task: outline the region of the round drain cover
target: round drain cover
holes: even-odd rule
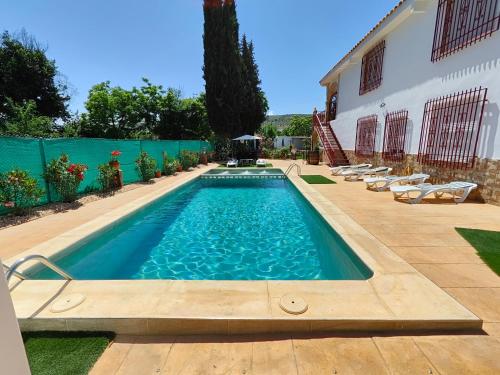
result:
[[[57,313],[67,311],[79,305],[84,301],[86,297],[81,294],[69,294],[58,299],[51,305],[50,312]]]
[[[289,294],[285,294],[287,295],[282,296],[280,300],[280,307],[286,312],[290,314],[297,314],[295,315],[301,314],[307,311],[308,305],[303,298],[295,295]]]

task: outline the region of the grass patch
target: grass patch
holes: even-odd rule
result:
[[[500,276],[500,232],[462,228],[455,228],[458,233],[476,249],[481,258],[496,274]]]
[[[30,332],[28,333],[23,333],[23,339],[32,374],[35,375],[83,375],[88,373],[94,364],[104,351],[113,337],[113,334],[94,332],[77,332],[73,333],[55,332]]]
[[[336,184],[336,182],[329,179],[321,175],[301,175],[302,179],[306,181],[307,183],[312,184]]]

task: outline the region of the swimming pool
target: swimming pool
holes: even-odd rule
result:
[[[287,179],[207,179],[197,178],[162,197],[112,226],[50,258],[76,279],[93,280],[141,279],[212,280],[361,280],[372,277],[372,272]],[[49,270],[35,269],[29,275],[38,279],[58,278]]]

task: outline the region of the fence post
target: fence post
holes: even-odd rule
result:
[[[44,139],[40,137],[39,142],[39,147],[42,164],[42,168],[45,174],[46,171],[47,165],[47,164],[44,147]],[[50,190],[50,186],[44,177],[45,187],[46,185],[46,191],[48,202],[48,203],[52,202],[52,200]]]

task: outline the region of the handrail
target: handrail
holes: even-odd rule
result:
[[[300,166],[296,163],[292,163],[287,169],[285,173],[286,177],[293,169],[293,167],[295,167],[297,168],[297,172],[298,176],[301,176],[301,170]]]
[[[13,275],[14,275],[22,280],[26,280],[28,278],[25,276],[21,273],[17,271],[13,271]],[[7,271],[7,272],[11,270],[12,269],[8,266],[2,263],[3,269],[4,267]]]
[[[34,254],[35,255],[30,255],[17,260],[10,267],[6,274],[6,279],[8,283],[9,280],[16,271],[18,267],[19,267],[27,261],[36,260],[43,264],[47,267],[51,269],[67,280],[71,280],[74,278],[54,264],[48,259],[42,255]]]
[[[323,131],[322,127],[323,126],[319,117],[317,113],[316,113],[312,115],[315,116],[316,121],[318,125],[316,125],[319,129],[319,134],[321,139],[325,146],[326,146],[326,143],[328,143],[328,147],[325,147],[333,150],[335,149],[331,144],[328,138],[324,133],[324,129]]]

